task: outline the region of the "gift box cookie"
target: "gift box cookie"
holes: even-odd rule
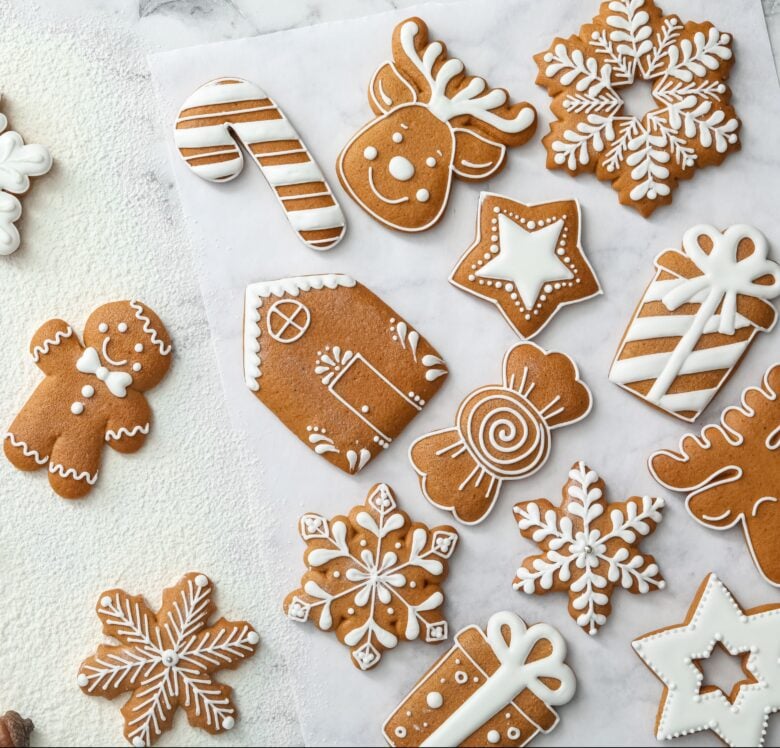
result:
[[[369,290],[347,275],[333,274],[296,277],[250,285],[246,290],[244,322],[244,375],[247,386],[302,441],[317,454],[348,473],[358,473],[375,455],[387,448],[440,388],[448,371],[437,351],[408,323]]]
[[[473,624],[458,633],[453,647],[432,666],[383,726],[384,735],[390,746],[525,746],[540,732],[547,733],[557,725],[559,718],[553,707],[570,702],[576,690],[576,681],[572,671],[565,663],[566,643],[558,631],[548,624],[536,624],[529,627],[513,612],[498,612],[489,619],[486,632]]]
[[[769,258],[768,242],[762,233],[753,227],[742,225],[733,226],[723,233],[712,226],[702,225],[691,228],[683,238],[683,251],[669,250],[662,253],[655,260],[656,274],[646,291],[625,333],[610,371],[610,380],[658,408],[686,421],[693,422],[717,393],[747,352],[757,333],[772,330],[778,315],[770,300],[780,295],[780,265]]]

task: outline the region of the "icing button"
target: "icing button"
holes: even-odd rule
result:
[[[90,385],[85,385],[81,390],[82,396],[88,399],[93,397],[95,393],[94,388]]]
[[[71,406],[70,410],[72,414],[77,415],[81,415],[84,411],[84,404],[80,402],[74,402]]]

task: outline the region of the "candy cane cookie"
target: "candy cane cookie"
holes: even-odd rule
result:
[[[251,154],[279,200],[292,227],[305,244],[315,250],[332,249],[345,234],[345,217],[324,175],[291,123],[273,100],[256,84],[237,78],[220,78],[202,86],[186,100],[176,122],[174,134],[175,143],[182,157],[196,175],[211,182],[224,182],[232,180],[241,172],[244,162],[241,146]]]

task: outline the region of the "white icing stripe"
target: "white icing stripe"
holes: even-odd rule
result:
[[[205,164],[191,165],[191,167],[196,174],[202,178],[209,180],[214,181],[236,176],[240,171],[243,164],[243,157],[238,151],[234,158],[223,161]]]
[[[261,375],[260,339],[262,334],[259,311],[264,299],[272,296],[280,298],[286,295],[297,297],[302,292],[325,289],[335,289],[339,287],[354,287],[357,283],[352,277],[340,274],[326,274],[328,275],[298,276],[273,281],[259,282],[248,286],[245,293],[243,362],[245,383],[250,390],[257,392],[260,388],[258,381]]]
[[[234,103],[247,100],[264,99],[269,98],[265,92],[257,85],[244,80],[237,79],[235,83],[212,82],[201,87],[186,100],[182,108],[184,109],[228,103]]]
[[[33,457],[36,463],[42,466],[47,464],[49,460],[49,456],[42,456],[37,450],[30,448],[28,444],[22,440],[18,439],[12,434],[7,432],[3,435],[3,439],[8,439],[13,447],[22,449],[23,455],[26,457]]]
[[[690,328],[693,317],[689,315],[674,315],[666,317],[638,317],[633,321],[626,334],[624,342],[629,342],[671,337],[681,337]],[[715,315],[705,325],[704,334],[717,333],[721,320],[720,315]],[[737,315],[735,329],[741,329],[752,325],[749,321],[741,315]]]
[[[136,311],[135,316],[139,321],[143,322],[143,332],[149,336],[153,345],[157,346],[162,356],[168,356],[172,349],[172,345],[166,345],[159,337],[157,332],[153,327],[150,318],[144,314],[143,305],[139,302],[135,300],[130,300],[130,306]]]
[[[288,216],[291,224],[295,230],[300,231],[321,230],[338,227],[343,225],[343,215],[341,209],[337,204],[332,206],[303,210],[293,210],[288,212]]]
[[[107,430],[105,438],[106,441],[118,440],[124,437],[129,437],[131,438],[139,434],[148,435],[150,428],[150,424],[148,423],[144,425],[137,425],[130,430],[125,427],[120,427],[117,431]]]
[[[288,120],[284,119],[261,120],[250,122],[239,122],[230,124],[240,138],[246,143],[251,144],[284,140],[298,140],[299,136]]]
[[[78,481],[85,481],[91,486],[95,485],[98,477],[98,472],[91,474],[87,471],[78,472],[73,468],[66,468],[62,465],[55,463],[51,463],[49,466],[49,472],[58,475],[64,479],[72,479]]]
[[[681,278],[673,278],[675,279],[658,280],[654,280],[650,285],[645,293],[644,302],[661,301],[665,295],[682,284],[685,280]],[[690,303],[702,303],[706,298],[707,294],[706,289],[695,294]]]
[[[678,375],[701,373],[721,369],[729,369],[739,360],[748,344],[749,340],[723,346],[695,351],[687,357],[678,371]],[[619,384],[631,383],[655,378],[663,371],[673,354],[669,353],[656,353],[615,361],[610,374],[610,379]]]
[[[311,161],[301,163],[281,164],[262,167],[268,182],[273,186],[290,185],[311,182],[323,182],[325,181],[321,171],[315,162]]]
[[[177,124],[183,122],[199,120],[215,117],[215,118],[245,114],[255,112],[277,110],[276,104],[271,103],[266,105],[250,107],[239,109],[233,109],[185,116],[180,116],[177,120]]]
[[[233,139],[227,128],[223,125],[211,125],[209,126],[186,128],[177,128],[174,132],[174,138],[177,148],[197,148],[213,146],[229,146],[234,144]]]
[[[42,344],[33,348],[32,357],[34,362],[38,363],[42,355],[47,355],[50,351],[51,347],[59,346],[64,339],[70,338],[73,334],[73,330],[69,325],[64,332],[59,330],[55,333],[54,338],[44,340]]]
[[[659,407],[672,412],[678,412],[691,411],[698,412],[704,409],[717,392],[718,387],[709,389],[697,390],[682,393],[668,394],[662,397],[658,403]]]

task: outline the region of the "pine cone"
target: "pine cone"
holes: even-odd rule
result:
[[[30,743],[29,739],[34,727],[33,722],[28,719],[23,719],[16,711],[7,711],[0,719],[0,748],[29,748]]]

